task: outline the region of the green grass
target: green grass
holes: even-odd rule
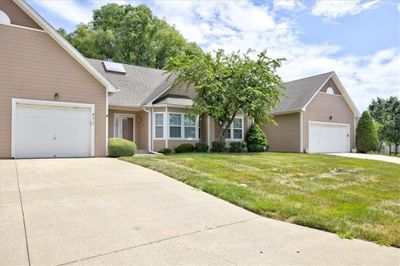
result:
[[[284,153],[274,153],[252,154],[184,154],[167,156],[125,157],[121,159],[158,171],[185,183],[261,215],[336,233],[341,237],[365,239],[386,245],[400,247],[400,166],[389,163],[324,155],[319,155]]]

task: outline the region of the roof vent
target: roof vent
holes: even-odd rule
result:
[[[125,74],[126,74],[126,71],[124,67],[121,63],[117,63],[109,61],[103,61],[103,64],[105,71],[110,72]]]
[[[10,18],[9,18],[7,14],[0,10],[0,24],[11,24]]]

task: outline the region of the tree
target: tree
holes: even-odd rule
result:
[[[267,144],[267,139],[264,133],[258,124],[254,123],[250,126],[246,138],[247,147],[249,152],[262,152],[266,146]]]
[[[165,20],[155,17],[147,6],[143,5],[133,6],[129,5],[107,4],[94,11],[93,16],[93,20],[86,24],[79,24],[75,30],[68,34],[62,29],[58,30],[72,45],[86,57],[104,60],[109,59],[118,62],[158,68],[163,68],[169,58],[183,54],[202,54],[202,49],[194,43],[187,42],[184,38],[174,27],[169,25]]]
[[[364,111],[358,123],[356,131],[356,143],[357,151],[362,153],[366,153],[372,151],[376,151],[378,148],[379,142],[375,126],[374,125],[373,121],[368,111]]]
[[[171,59],[168,63],[165,69],[176,74],[175,82],[182,82],[194,87],[196,91],[196,95],[191,110],[193,114],[201,115],[203,114],[211,116],[218,124],[220,131],[219,139],[223,141],[226,133],[229,129],[237,114],[241,112],[246,115],[254,118],[257,123],[272,121],[271,113],[277,105],[282,94],[280,90],[283,85],[281,78],[277,75],[276,70],[281,64],[282,59],[273,59],[268,57],[265,51],[257,55],[256,59],[251,58],[252,51],[242,54],[238,52],[229,54],[225,54],[224,50],[219,50],[213,56],[210,52],[202,56],[192,55],[182,55]]]
[[[398,147],[400,144],[400,98],[392,96],[387,99],[378,98],[371,103],[368,108],[373,118],[377,122],[381,125],[379,129],[379,137],[381,142],[385,141],[391,144],[392,142],[395,146],[395,154],[398,155]]]

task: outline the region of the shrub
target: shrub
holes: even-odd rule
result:
[[[230,145],[229,150],[229,152],[238,153],[240,153],[247,152],[247,148],[245,143],[241,142],[232,142],[228,145]]]
[[[192,152],[194,151],[194,147],[193,144],[187,143],[182,143],[184,144],[180,144],[175,148],[175,152],[178,153],[187,153]]]
[[[171,150],[167,148],[163,148],[158,151],[158,152],[165,155],[168,155],[172,153],[172,150]]]
[[[110,138],[108,142],[108,152],[110,157],[133,156],[136,152],[136,145],[134,142],[120,138]]]
[[[209,147],[206,143],[202,143],[198,142],[196,143],[195,144],[195,151],[198,152],[208,152],[209,148]]]
[[[226,151],[225,144],[225,142],[223,141],[213,141],[212,144],[211,152],[218,152],[216,153],[224,152]]]
[[[249,144],[251,145],[247,144],[247,148],[248,152],[264,152],[268,151],[269,147],[269,145]]]
[[[357,151],[362,153],[366,153],[372,151],[376,151],[378,150],[379,142],[377,134],[376,128],[373,123],[373,121],[371,117],[367,111],[364,111],[358,123],[356,131],[356,143]]]
[[[248,152],[263,152],[264,150],[264,146],[267,146],[268,142],[266,137],[260,126],[255,123],[253,123],[249,129],[246,138]]]

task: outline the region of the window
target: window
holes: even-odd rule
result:
[[[169,137],[172,138],[181,138],[182,134],[181,135],[182,127],[182,123],[181,114],[171,114],[173,113],[169,114],[169,133],[170,131]]]
[[[242,117],[238,117],[236,118],[235,118],[230,127],[225,133],[225,139],[230,140],[243,140],[243,119]],[[233,135],[233,139],[232,137]]]
[[[155,116],[155,138],[164,138],[164,117],[163,113],[156,113]]]
[[[185,138],[196,138],[196,116],[184,115],[184,132]]]
[[[326,90],[326,93],[329,94],[333,95],[334,93],[334,89],[333,91],[332,87],[328,87]]]

